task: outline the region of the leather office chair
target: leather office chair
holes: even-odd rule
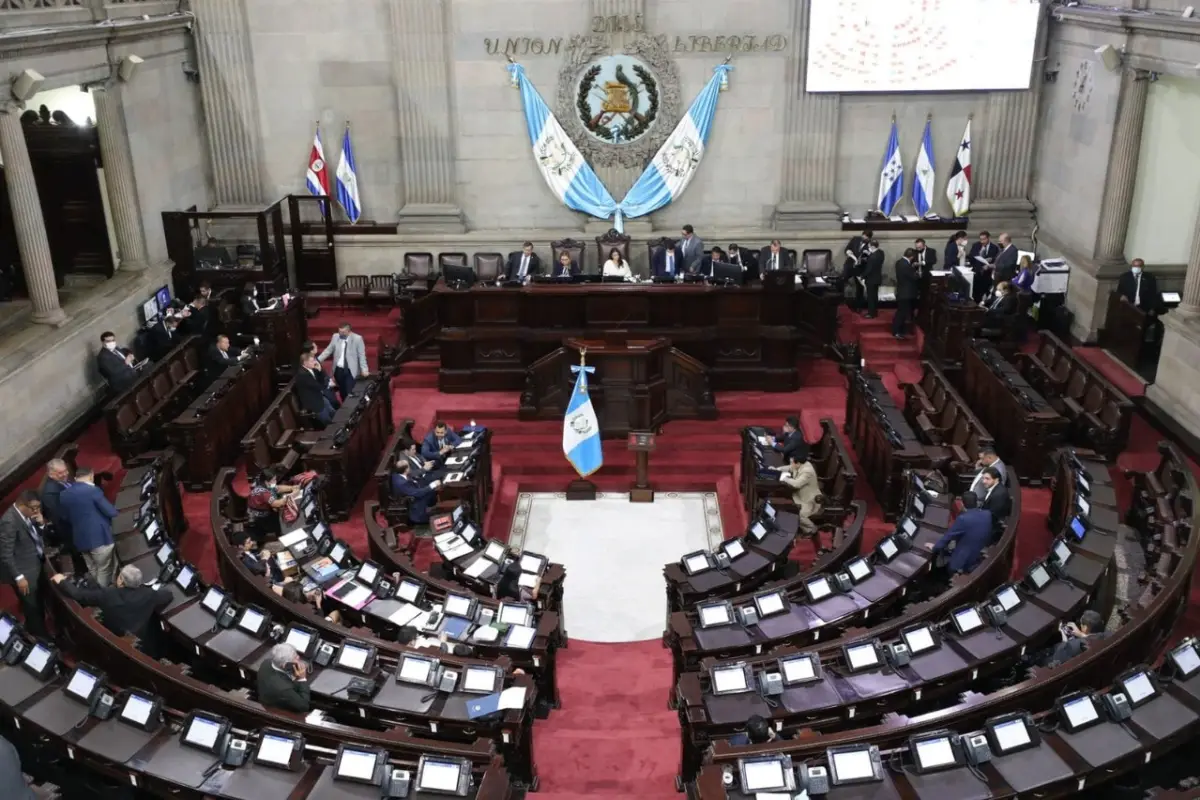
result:
[[[603,235],[596,237],[597,253],[598,258],[597,264],[601,266],[608,260],[610,251],[615,248],[621,253],[622,257],[627,263],[631,262],[630,254],[631,240],[629,236],[619,232],[614,228]]]
[[[501,273],[505,266],[505,257],[502,253],[492,252],[474,253],[474,268],[478,279],[482,282],[494,282]]]
[[[404,272],[416,283],[424,283],[431,287],[436,280],[433,255],[427,252],[417,252],[413,253],[406,253],[404,257]]]
[[[648,264],[648,274],[653,275],[654,266],[655,260],[659,253],[671,246],[676,241],[670,237],[661,237],[647,242]]]
[[[584,243],[573,239],[566,239],[553,241],[550,243],[552,258],[552,264],[557,264],[562,252],[566,252],[570,254],[571,259],[577,263],[582,275],[587,272],[584,256]]]
[[[826,249],[822,250],[804,250],[801,261],[799,262],[801,271],[806,272],[813,277],[826,275],[832,269],[832,250]]]

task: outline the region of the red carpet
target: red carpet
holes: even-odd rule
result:
[[[573,641],[560,657],[558,677],[563,708],[535,726],[536,758],[541,778],[541,798],[676,798],[673,782],[679,759],[679,728],[675,714],[666,708],[671,672],[669,652],[655,640],[629,644],[596,644]],[[668,423],[651,458],[651,480],[659,490],[716,490],[727,535],[740,534],[747,522],[738,491],[741,426],[753,423],[779,424],[787,415],[798,414],[809,439],[820,434],[819,419],[831,416],[840,426],[844,419],[844,380],[833,363],[821,362],[808,367],[803,390],[793,393],[727,392],[716,396],[721,418],[712,422]],[[516,393],[442,394],[436,390],[436,361],[407,362],[392,384],[396,419],[413,418],[420,436],[439,418],[458,426],[472,419],[492,430],[496,493],[484,523],[488,537],[507,538],[517,494],[522,491],[561,491],[574,474],[560,454],[562,425],[556,422],[519,423]],[[844,311],[843,339],[860,340],[868,367],[881,373],[891,393],[902,398],[901,383],[919,379],[920,334],[902,342],[890,337],[890,313],[869,322]],[[378,334],[393,327],[396,313],[342,313],[336,306],[323,308],[310,323],[311,336],[323,347],[344,318],[366,339],[370,364],[375,367]],[[186,557],[198,565],[208,581],[217,578],[207,493],[185,495],[184,508],[191,527],[181,546]],[[1049,491],[1025,489],[1016,572],[1046,552],[1050,537],[1044,522],[1049,506]],[[1143,418],[1136,417],[1129,447],[1113,470],[1121,503],[1128,504],[1130,484],[1120,476],[1123,469],[1148,470],[1157,464],[1156,444],[1160,437]],[[621,441],[604,444],[605,466],[593,479],[602,490],[625,491],[633,479],[634,458]],[[120,474],[119,462],[110,452],[103,424],[93,425],[81,438],[81,463]],[[374,496],[374,487],[365,487],[353,517],[334,528],[361,555],[367,551],[360,503]],[[859,480],[859,496],[869,504],[864,550],[889,531],[865,480]],[[1200,632],[1200,586],[1196,587],[1178,635]],[[1113,380],[1121,369],[1097,348],[1082,351]],[[6,586],[1,597],[4,607],[14,608],[14,599]],[[434,556],[428,543],[417,554],[427,564]],[[807,545],[792,556],[804,560],[813,557]],[[41,475],[31,475],[25,485],[35,486]]]

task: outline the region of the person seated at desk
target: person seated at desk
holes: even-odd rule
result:
[[[790,416],[785,419],[780,437],[770,437],[771,448],[782,455],[786,464],[793,455],[802,455],[805,460],[808,458],[809,448],[800,431],[800,425],[799,418],[795,416]]]
[[[708,255],[704,257],[701,261],[699,269],[699,273],[711,278],[714,274],[714,263],[730,263],[726,254],[720,247],[714,246]]]
[[[623,279],[627,282],[633,282],[633,275],[628,263],[623,257],[621,251],[617,248],[613,248],[610,252],[609,257],[603,266],[602,273],[602,277],[619,277]]]
[[[994,467],[987,467],[982,472],[981,483],[974,493],[978,499],[980,507],[990,512],[992,516],[994,539],[998,539],[1003,529],[1003,525],[1011,509],[1011,499],[1008,489],[1004,484],[999,471]]]
[[[257,677],[257,699],[264,707],[300,713],[308,713],[311,709],[310,687],[307,681],[308,673],[308,664],[301,659],[297,650],[291,644],[281,643],[272,648],[269,661],[260,667]]]
[[[651,266],[653,276],[659,280],[670,279],[675,280],[684,270],[684,263],[682,253],[676,242],[667,240],[664,247],[660,248],[654,252]]]
[[[1148,314],[1156,314],[1161,310],[1162,302],[1162,296],[1158,289],[1155,276],[1151,273],[1145,271],[1144,262],[1141,258],[1134,258],[1132,264],[1131,269],[1120,276],[1117,286],[1117,290],[1123,301],[1131,304],[1136,308]]]
[[[102,348],[96,356],[98,370],[114,394],[119,394],[129,389],[137,380],[139,373],[135,368],[136,358],[130,349],[117,346],[114,332],[106,331],[101,334]]]
[[[394,493],[411,498],[409,506],[409,522],[414,525],[427,525],[430,517],[430,509],[437,499],[437,490],[441,485],[440,481],[433,481],[429,486],[422,486],[408,475],[410,471],[408,462],[400,462],[392,476],[392,489]]]
[[[444,467],[440,467],[436,460],[423,459],[418,450],[416,441],[408,440],[396,457],[396,465],[403,461],[409,464],[409,477],[420,485],[427,486],[433,482],[443,480],[448,471]]]
[[[296,398],[300,408],[313,414],[318,422],[323,426],[327,426],[332,422],[335,411],[339,404],[333,391],[335,383],[320,367],[315,354],[306,351],[301,358],[300,368],[296,374],[294,388]]]
[[[1002,328],[1007,320],[1017,315],[1019,308],[1019,300],[1016,292],[1008,281],[1002,281],[996,285],[994,297],[988,305],[981,327],[987,329],[995,329]]]
[[[249,533],[242,531],[233,535],[233,543],[238,548],[239,557],[243,564],[251,573],[255,575],[268,577],[273,585],[282,583],[284,579],[282,572],[274,556],[282,549],[277,541],[264,544],[260,546],[256,538]]]
[[[966,492],[959,499],[960,510],[951,526],[936,543],[927,543],[925,547],[936,555],[944,554],[952,542],[955,546],[950,553],[946,569],[952,575],[971,572],[978,564],[982,557],[982,552],[992,541],[993,520],[991,512],[978,507],[979,499],[974,493]]]
[[[508,281],[520,281],[524,282],[526,278],[541,275],[540,259],[534,252],[534,245],[527,240],[523,244],[521,253],[514,253],[509,256],[504,277]]]
[[[321,589],[316,587],[306,590],[301,583],[293,580],[288,580],[271,588],[288,602],[311,606],[324,615],[325,619],[340,625],[342,619],[340,611],[333,607],[326,599]]]
[[[101,622],[116,636],[132,634],[144,643],[141,649],[151,655],[156,655],[158,647],[155,637],[159,627],[156,621],[159,614],[172,603],[173,596],[170,590],[163,588],[156,589],[144,584],[143,574],[137,566],[125,565],[119,571],[114,585],[102,588],[91,581],[67,581],[64,574],[54,574],[51,579],[65,595],[85,607],[99,608]]]
[[[206,364],[209,381],[215,380],[230,366],[239,362],[249,355],[238,348],[231,346],[229,337],[224,334],[220,334],[209,348],[206,354]]]
[[[1036,272],[1029,255],[1020,256],[1019,269],[1016,275],[1010,283],[1019,290],[1032,291],[1032,287],[1036,276]]]
[[[780,271],[791,271],[795,269],[790,253],[782,249],[780,240],[774,238],[768,246],[760,251],[759,261],[760,273],[764,275],[769,272]]]
[[[798,530],[807,536],[813,536],[818,528],[811,518],[823,511],[823,499],[819,480],[814,467],[807,459],[807,446],[802,452],[791,452],[787,466],[780,471],[780,481],[793,489],[792,498],[798,519]]]
[[[254,537],[261,546],[270,537],[277,538],[280,534],[280,511],[289,502],[290,496],[299,492],[301,487],[290,485],[280,485],[278,481],[282,471],[280,467],[271,465],[261,471],[253,483],[247,501],[247,525],[245,529],[247,534]]]
[[[244,288],[240,303],[241,309],[243,315],[249,317],[262,311],[273,310],[278,306],[279,298],[272,298],[267,305],[261,305],[257,300],[257,291],[254,283],[247,283]]]
[[[1045,652],[1034,657],[1034,663],[1046,667],[1056,667],[1083,653],[1088,647],[1101,641],[1107,637],[1104,618],[1099,612],[1089,609],[1081,613],[1078,624],[1069,622],[1061,627],[1061,641]]]
[[[149,338],[152,357],[155,361],[161,360],[178,344],[182,337],[178,329],[182,319],[180,315],[169,315],[162,318],[150,329]]]
[[[500,600],[511,600],[521,602],[532,602],[537,600],[541,582],[541,576],[536,577],[532,587],[525,587],[520,585],[520,578],[522,574],[519,552],[515,552],[513,558],[506,562],[497,583],[492,586],[493,597]]]
[[[763,716],[755,714],[751,716],[747,722],[746,731],[737,733],[728,740],[730,745],[739,746],[764,744],[769,742],[790,739],[791,737],[775,730]]]
[[[742,250],[737,243],[730,243],[726,256],[728,263],[739,265],[745,274],[753,266],[751,254]]]
[[[968,245],[969,237],[966,231],[959,230],[949,238],[945,249],[944,266],[945,270],[952,270],[956,267],[970,267],[970,249]]]
[[[26,780],[23,771],[19,754],[15,746],[6,738],[0,735],[0,796],[8,800],[40,800],[44,798],[61,796],[56,792],[35,792]]]
[[[435,422],[434,430],[427,434],[423,440],[420,452],[422,457],[437,464],[443,464],[446,458],[462,440],[444,421],[439,420]]]
[[[569,251],[562,251],[559,255],[558,264],[555,266],[551,277],[559,279],[578,276],[581,272],[580,268],[577,262],[572,259]]]
[[[991,466],[999,475],[1001,483],[1007,485],[1007,472],[1006,465],[1000,459],[994,447],[986,445],[979,448],[979,455],[975,464],[977,473],[968,490],[980,496],[987,490],[983,488],[984,471]]]

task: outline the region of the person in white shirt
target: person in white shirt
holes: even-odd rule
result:
[[[602,275],[605,277],[620,277],[627,281],[633,281],[633,276],[628,264],[623,257],[619,249],[613,248],[610,252],[608,261],[604,264]]]

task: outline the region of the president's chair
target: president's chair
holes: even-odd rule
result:
[[[583,242],[569,238],[567,239],[552,241],[550,244],[552,256],[552,264],[557,265],[560,259],[561,253],[566,252],[570,255],[570,258],[578,264],[581,274],[587,272],[584,257],[584,252],[585,246]]]

